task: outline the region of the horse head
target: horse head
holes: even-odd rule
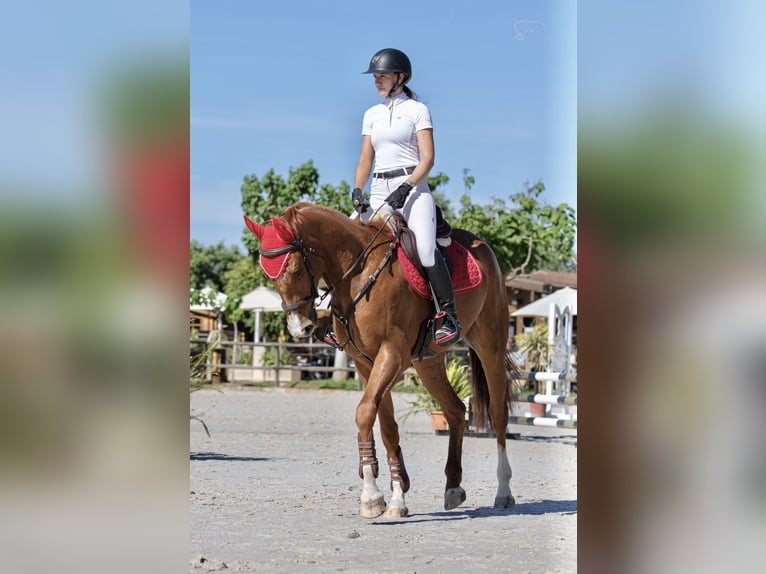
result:
[[[261,241],[259,262],[263,271],[275,286],[282,300],[282,307],[286,314],[288,331],[296,338],[304,338],[312,335],[317,325],[317,315],[315,307],[315,300],[318,294],[315,273],[309,256],[315,252],[303,243],[299,235],[282,220],[272,216],[269,223],[261,225],[244,216],[246,227]]]

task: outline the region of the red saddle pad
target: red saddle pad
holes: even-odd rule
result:
[[[483,275],[481,270],[472,254],[460,244],[453,240],[450,246],[442,250],[448,259],[452,271],[451,275],[455,294],[468,292],[478,287],[483,280]],[[397,249],[398,258],[404,274],[410,286],[417,295],[430,300],[431,295],[429,287],[425,279],[416,269],[400,245]]]

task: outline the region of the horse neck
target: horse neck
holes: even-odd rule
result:
[[[325,263],[324,280],[330,284],[336,281],[348,271],[368,244],[373,235],[374,231],[336,211],[316,206],[307,206],[295,212],[295,219],[292,223],[299,231],[305,244],[322,253]],[[359,267],[354,273],[361,271]]]

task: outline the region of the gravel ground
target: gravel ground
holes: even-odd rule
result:
[[[362,483],[357,474],[358,460],[354,414],[361,392],[239,388],[226,386],[223,392],[205,390],[192,394],[190,409],[207,423],[212,436],[208,438],[199,422],[191,420],[190,469],[191,529],[190,572],[220,571],[247,572],[490,572],[535,573],[576,572],[577,464],[577,430],[520,426],[510,428],[521,437],[507,442],[514,475],[510,484],[517,503],[511,510],[492,509],[496,487],[496,452],[494,438],[465,437],[463,448],[463,484],[468,500],[452,511],[443,511],[444,468],[448,437],[433,435],[427,415],[414,415],[401,425],[402,448],[412,484],[406,500],[411,516],[400,519],[363,519],[357,514]],[[377,483],[388,493],[388,472],[383,445],[375,429],[382,475]],[[399,413],[405,410],[407,395],[396,393],[395,404]],[[518,405],[516,414],[523,414],[526,405]]]

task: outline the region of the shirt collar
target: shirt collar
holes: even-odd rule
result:
[[[385,102],[387,106],[392,106],[403,102],[410,99],[404,91],[392,98],[386,98]]]

